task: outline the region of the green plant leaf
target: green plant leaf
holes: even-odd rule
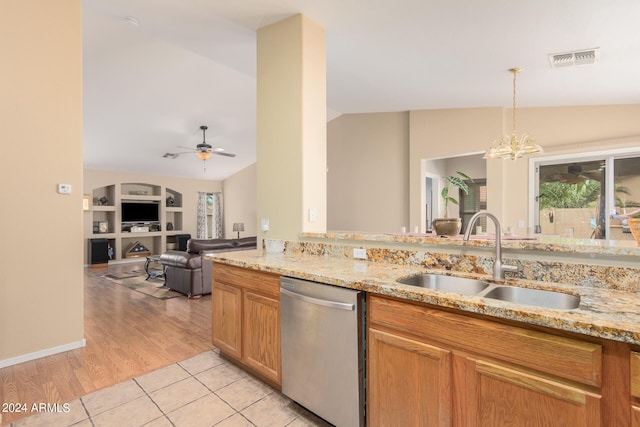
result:
[[[450,184],[460,189],[466,194],[468,194],[468,185],[464,182],[462,178],[455,176],[448,176],[446,177]]]
[[[465,179],[470,181],[473,182],[473,179],[469,177],[469,176],[462,172],[458,171],[456,173],[461,176]]]

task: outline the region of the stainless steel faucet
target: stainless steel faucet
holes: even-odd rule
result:
[[[505,272],[517,272],[519,267],[502,263],[502,250],[501,246],[502,242],[502,231],[500,222],[496,216],[486,211],[480,211],[473,215],[470,220],[464,235],[463,240],[468,241],[470,237],[472,228],[479,217],[483,216],[490,218],[493,222],[496,230],[495,257],[495,261],[493,267],[493,280],[505,280]]]

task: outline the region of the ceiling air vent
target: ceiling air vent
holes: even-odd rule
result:
[[[599,62],[600,52],[600,48],[590,49],[577,51],[552,54],[549,55],[550,64],[552,68],[581,65],[595,64]]]

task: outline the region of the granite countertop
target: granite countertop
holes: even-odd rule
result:
[[[441,270],[428,270],[421,266],[403,265],[362,261],[344,258],[303,254],[265,253],[261,250],[210,254],[209,258],[221,263],[354,289],[416,301],[459,310],[577,333],[640,345],[640,297],[637,293],[598,288],[520,280],[505,283],[526,287],[559,291],[581,296],[581,301],[578,309],[566,310],[544,309],[473,296],[468,296],[399,284],[395,280],[416,274],[433,272],[458,276],[478,278],[492,282],[489,276],[470,274],[455,274]]]
[[[640,245],[634,240],[610,240],[580,239],[555,236],[536,235],[532,236],[502,236],[502,249],[507,250],[550,252],[570,254],[577,254],[581,256],[598,255],[640,257]],[[495,246],[495,235],[475,235],[468,241],[463,240],[462,235],[449,237],[431,234],[407,233],[335,232],[323,233],[301,233],[300,238],[308,240],[356,241],[360,243],[379,244],[403,244],[423,246],[476,247],[481,248]]]

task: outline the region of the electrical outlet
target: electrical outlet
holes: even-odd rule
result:
[[[366,249],[362,248],[354,248],[353,251],[353,258],[356,259],[361,259],[366,260],[367,258]]]

